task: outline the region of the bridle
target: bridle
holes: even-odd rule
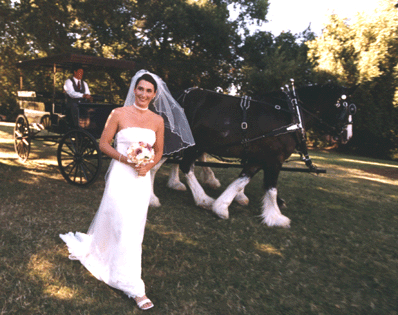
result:
[[[336,141],[342,135],[349,125],[353,125],[352,116],[356,114],[357,108],[354,103],[348,104],[346,94],[342,94],[334,106],[338,109],[340,109],[340,111],[337,115],[338,122],[337,126],[333,126],[328,123],[318,116],[305,108],[300,100],[298,101],[300,109],[308,115],[315,119],[319,124],[323,126],[332,133],[333,133]]]
[[[321,125],[325,126],[327,129],[336,134],[341,134],[348,125],[352,125],[352,117],[356,113],[357,109],[356,105],[352,103],[350,105],[344,100],[348,97],[343,93],[334,106],[341,109],[337,116],[338,122],[339,122],[338,126],[333,126],[328,123],[318,116],[310,111],[306,109],[301,101],[299,101],[299,105],[300,109],[308,115],[314,118]]]

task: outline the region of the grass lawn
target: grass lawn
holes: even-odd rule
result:
[[[147,313],[164,315],[291,314],[398,314],[398,163],[327,152],[310,152],[315,164],[328,172],[317,176],[302,173],[282,172],[279,181],[279,193],[289,206],[281,212],[292,220],[290,229],[270,228],[262,224],[259,216],[262,194],[262,172],[258,174],[245,189],[251,203],[246,207],[233,203],[230,208],[230,220],[221,220],[211,213],[195,206],[189,191],[179,192],[166,188],[168,165],[162,167],[158,174],[155,190],[162,203],[161,208],[150,208],[143,246],[143,277],[147,287],[147,294],[156,306]],[[24,164],[19,163],[13,150],[12,129],[14,124],[0,123],[0,314],[141,314],[134,302],[122,293],[98,281],[78,262],[69,260],[67,248],[57,235],[71,231],[86,232],[99,205],[103,191],[106,166],[98,179],[90,188],[83,189],[67,184],[60,174],[55,157],[57,147],[44,146],[34,142],[30,159]],[[240,169],[213,169],[224,189],[238,174]],[[216,197],[223,191],[206,189],[210,196]],[[286,166],[293,166],[299,162],[292,161]]]

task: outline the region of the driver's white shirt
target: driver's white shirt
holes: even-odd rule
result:
[[[80,92],[76,92],[74,89],[71,79],[67,79],[65,82],[64,87],[65,92],[72,98],[83,98],[83,96],[84,94]],[[81,81],[81,83],[83,82],[84,84],[85,90],[85,94],[91,95],[90,94],[89,88],[87,84],[87,83],[83,81]],[[74,77],[73,78],[77,86],[77,84],[79,80]]]

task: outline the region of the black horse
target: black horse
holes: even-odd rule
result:
[[[307,153],[305,130],[313,126],[320,127],[324,132],[340,138],[343,142],[347,142],[351,136],[349,131],[352,126],[352,116],[356,110],[355,104],[350,104],[349,97],[353,90],[330,84],[322,86],[315,85],[297,89],[286,87],[284,92],[271,93],[259,100],[231,96],[197,88],[187,90],[178,99],[185,111],[192,130],[196,145],[185,150],[180,164],[180,168],[186,176],[187,182],[192,192],[196,204],[202,207],[213,210],[218,216],[225,219],[229,217],[228,207],[237,195],[241,194],[254,175],[262,169],[264,173],[264,190],[262,219],[269,226],[279,226],[288,227],[291,220],[281,214],[277,200],[277,180],[283,164],[295,150],[302,154],[307,165],[312,171],[316,171]],[[193,166],[196,159],[201,156],[204,152],[225,158],[239,158],[242,162],[242,171],[239,176],[216,200],[206,195],[196,178],[193,171]]]

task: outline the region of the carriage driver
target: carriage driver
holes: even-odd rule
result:
[[[84,72],[81,64],[74,64],[72,68],[73,73],[73,77],[66,80],[64,85],[64,89],[66,93],[67,101],[67,108],[70,112],[74,125],[78,126],[79,111],[78,104],[79,102],[86,101],[92,102],[94,100],[90,94],[89,88],[87,83],[82,80]]]

